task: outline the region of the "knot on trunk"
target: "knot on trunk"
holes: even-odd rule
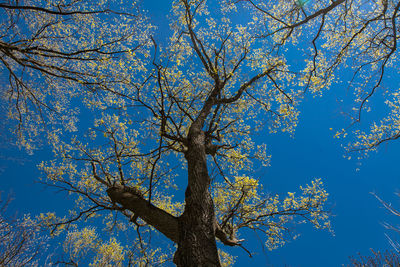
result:
[[[215,155],[219,147],[218,145],[213,144],[210,142],[206,144],[206,154],[208,154],[212,156],[216,156]]]
[[[124,199],[133,199],[137,198],[139,199],[143,199],[143,195],[141,191],[135,188],[119,185],[115,186],[112,186],[106,190],[107,194],[114,203],[120,203]]]
[[[236,229],[222,229],[220,225],[216,222],[215,225],[215,235],[224,245],[233,246],[241,246],[241,243],[245,240],[243,239],[237,239],[236,236]]]

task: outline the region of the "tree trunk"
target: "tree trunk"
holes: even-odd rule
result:
[[[188,151],[184,154],[188,164],[188,186],[185,193],[185,211],[179,219],[179,235],[178,248],[175,254],[174,261],[176,265],[180,267],[203,266],[220,266],[220,264],[215,237],[215,218],[213,201],[209,190],[210,182],[210,178],[208,174],[206,158],[206,153],[205,136],[204,132],[198,129],[189,132],[188,141]]]

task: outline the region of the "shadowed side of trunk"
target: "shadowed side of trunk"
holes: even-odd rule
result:
[[[215,237],[215,218],[213,201],[209,190],[210,182],[210,178],[208,174],[206,159],[205,136],[203,131],[193,131],[189,134],[188,143],[188,150],[185,155],[188,165],[188,186],[185,193],[185,211],[179,219],[179,236],[178,249],[173,260],[177,266],[220,266],[220,264]]]

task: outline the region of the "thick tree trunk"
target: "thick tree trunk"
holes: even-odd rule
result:
[[[208,174],[206,158],[206,149],[204,132],[200,130],[195,130],[189,132],[188,145],[188,150],[185,155],[188,163],[188,186],[185,193],[185,211],[179,219],[179,236],[178,247],[174,259],[175,264],[180,267],[203,266],[220,266],[220,264],[215,237],[215,218],[213,201],[209,190],[210,182],[210,178]]]

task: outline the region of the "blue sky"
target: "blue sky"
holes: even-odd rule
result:
[[[317,231],[309,225],[298,225],[294,231],[302,235],[296,240],[288,243],[283,247],[273,251],[262,252],[259,240],[253,236],[246,237],[246,247],[256,250],[258,254],[251,258],[239,247],[231,250],[237,257],[237,266],[247,266],[251,264],[255,266],[339,266],[348,262],[348,257],[358,254],[369,255],[371,249],[384,251],[391,248],[384,234],[385,230],[381,223],[387,221],[395,224],[400,220],[389,214],[369,192],[374,192],[395,206],[400,207],[400,200],[394,194],[398,188],[400,175],[398,160],[399,143],[393,142],[381,146],[378,153],[372,153],[368,158],[360,160],[344,158],[343,140],[334,139],[335,130],[345,127],[348,123],[340,112],[345,104],[340,100],[346,97],[347,90],[340,86],[335,86],[322,97],[306,97],[302,104],[299,125],[293,138],[284,134],[267,134],[258,136],[259,140],[266,143],[272,158],[270,167],[254,171],[255,175],[259,177],[267,191],[280,194],[297,190],[299,185],[303,185],[318,177],[322,178],[330,195],[328,207],[332,212],[333,235],[327,231]],[[48,211],[62,211],[71,204],[64,193],[58,193],[35,182],[40,175],[35,166],[41,161],[49,158],[49,151],[36,151],[32,157],[7,145],[3,145],[0,160],[0,188],[4,193],[12,192],[15,199],[10,208],[11,212],[35,214]],[[161,25],[157,37],[164,38],[167,27],[165,17],[169,9],[170,1],[158,0],[156,1],[144,1],[143,5],[153,23]],[[398,87],[398,80],[392,80],[388,85]],[[380,115],[385,111],[378,110],[373,111]],[[8,136],[5,132],[0,137]],[[0,144],[6,144],[5,139]]]

